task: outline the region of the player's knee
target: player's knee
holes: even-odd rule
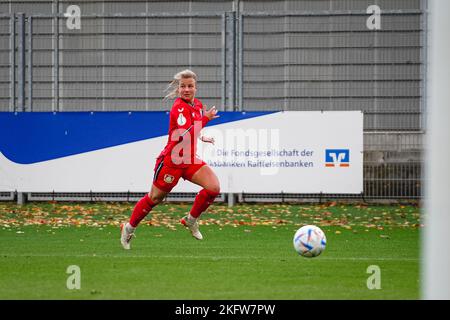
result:
[[[149,193],[148,196],[150,199],[155,205],[160,203],[164,200],[165,194],[164,196],[162,195]]]
[[[219,183],[215,183],[207,187],[206,189],[212,193],[219,194],[220,192],[220,185]]]

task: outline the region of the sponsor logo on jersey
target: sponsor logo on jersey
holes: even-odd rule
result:
[[[184,114],[180,113],[177,119],[177,121],[178,125],[182,126],[186,124],[186,118],[182,115]]]

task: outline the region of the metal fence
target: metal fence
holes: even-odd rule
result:
[[[248,109],[315,110],[362,110],[365,115],[365,130],[421,130],[421,92],[422,88],[421,69],[421,48],[422,14],[419,9],[400,12],[394,11],[383,13],[382,29],[375,31],[369,30],[366,25],[367,14],[363,12],[345,13],[314,12],[309,13],[271,14],[264,13],[243,15],[243,55],[243,108]]]
[[[10,58],[10,65],[16,64],[16,74],[27,68],[26,81],[29,85],[25,87],[27,103],[23,105],[11,99],[7,108],[7,98],[10,94],[5,91],[1,96],[1,111],[91,111],[134,110],[163,110],[169,107],[162,102],[163,93],[172,75],[182,68],[195,68],[198,73],[202,75],[200,93],[207,104],[214,103],[220,105],[222,79],[221,52],[221,15],[206,15],[191,16],[165,14],[167,15],[127,16],[83,16],[81,30],[71,30],[66,27],[66,18],[61,15],[49,16],[43,15],[24,18],[21,14],[16,17],[16,28],[26,28],[25,36],[28,46],[26,50],[27,59],[32,62],[25,66]],[[16,36],[18,43],[22,42],[19,32]],[[26,19],[27,27],[23,26]]]
[[[367,12],[361,10],[331,11],[326,10],[259,12],[238,10],[231,12],[108,14],[81,15],[81,29],[68,29],[64,14],[0,14],[0,111],[102,111],[125,110],[167,110],[170,106],[161,99],[173,74],[184,68],[192,68],[200,77],[198,94],[207,105],[221,106],[225,110],[363,110],[364,116],[364,197],[368,199],[419,199],[421,195],[421,177],[425,105],[425,88],[426,16],[422,3],[416,8],[383,10],[382,15],[382,29],[373,31],[366,27]],[[241,201],[276,199],[292,200],[310,197],[305,195],[251,195],[238,196]],[[251,0],[246,7],[251,8]]]

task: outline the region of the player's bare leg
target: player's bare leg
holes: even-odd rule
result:
[[[137,203],[130,218],[130,221],[121,225],[121,243],[124,249],[128,250],[131,248],[130,245],[131,239],[135,236],[134,232],[137,226],[140,222],[151,210],[155,206],[161,202],[162,202],[168,193],[152,185],[152,190],[141,199]]]
[[[203,212],[207,209],[217,196],[220,192],[220,185],[219,181],[217,177],[210,167],[204,165],[193,175],[190,181],[204,188],[197,194],[191,210],[189,214],[181,219],[182,224],[189,228],[192,234],[196,239],[201,240],[203,239],[203,237],[199,230],[198,219]]]

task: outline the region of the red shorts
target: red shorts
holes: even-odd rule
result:
[[[162,190],[166,192],[170,192],[177,184],[181,176],[184,180],[191,180],[192,176],[203,166],[207,164],[204,161],[200,160],[199,163],[191,164],[185,168],[170,167],[164,164],[164,156],[157,159],[155,166],[154,171],[153,185]]]

